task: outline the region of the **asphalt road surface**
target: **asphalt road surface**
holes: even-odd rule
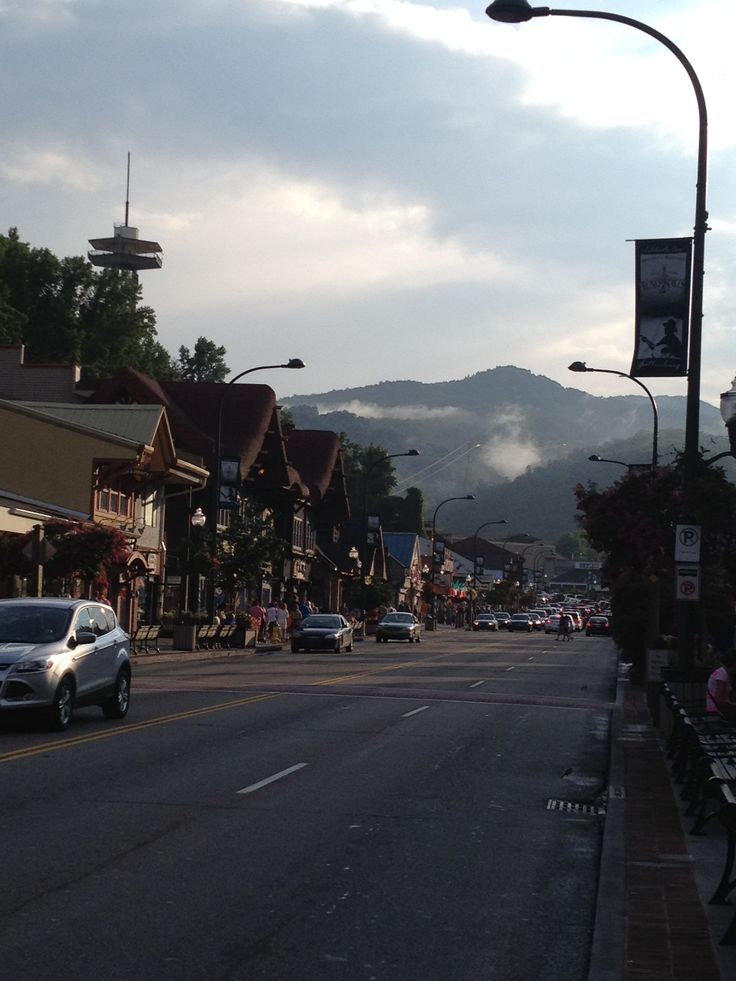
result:
[[[331,653],[207,656],[207,660],[142,659],[135,672],[131,713],[123,723],[107,723],[97,709],[81,710],[67,734],[48,734],[36,720],[4,721],[0,736],[3,915],[0,921],[0,979],[44,981],[332,981],[524,981],[585,979],[592,930],[607,779],[609,718],[616,682],[616,652],[607,638],[577,636],[572,644],[542,634],[474,633],[441,628],[418,645],[361,643],[350,656]]]

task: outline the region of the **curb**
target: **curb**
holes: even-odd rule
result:
[[[621,745],[624,685],[629,683],[618,674],[616,689],[616,702],[610,713],[609,742],[609,766],[607,803],[602,836],[601,855],[588,977],[588,981],[620,981],[624,976],[626,905],[625,894],[625,779],[623,750]]]
[[[203,660],[218,657],[247,656],[260,656],[283,651],[283,645],[266,645],[259,647],[207,649],[191,651],[179,650],[161,651],[157,653],[149,654],[130,654],[131,662],[134,666],[146,663],[155,663]]]

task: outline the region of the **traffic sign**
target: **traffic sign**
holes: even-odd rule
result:
[[[689,565],[676,567],[675,585],[676,591],[676,599],[686,601],[696,601],[700,599],[700,570],[698,566]]]
[[[675,562],[692,563],[697,563],[700,561],[701,527],[697,525],[684,525],[676,525],[675,556]]]

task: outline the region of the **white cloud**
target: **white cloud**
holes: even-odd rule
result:
[[[254,303],[289,295],[318,294],[323,298],[367,293],[372,290],[413,289],[460,281],[488,282],[497,276],[505,276],[501,263],[490,254],[474,254],[456,238],[440,240],[433,232],[427,206],[367,193],[350,201],[334,189],[308,181],[297,182],[269,170],[246,166],[203,175],[193,168],[185,181],[190,187],[203,189],[188,196],[191,210],[149,212],[137,207],[136,220],[143,229],[170,231],[168,242],[163,241],[166,265],[175,265],[182,283],[173,302],[177,308],[199,309],[211,306],[211,290],[223,297],[247,296]],[[208,282],[208,293],[201,290],[202,281]]]
[[[77,191],[88,191],[98,188],[101,184],[99,173],[89,160],[66,148],[37,146],[11,147],[0,160],[0,173],[4,180],[13,184],[44,187],[58,185]]]

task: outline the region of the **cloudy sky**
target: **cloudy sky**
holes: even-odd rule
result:
[[[607,376],[569,374],[571,360],[628,372],[633,348],[634,239],[690,235],[693,227],[698,120],[692,86],[675,56],[641,32],[606,21],[542,17],[519,27],[491,23],[484,13],[485,0],[159,0],[0,0],[0,116],[4,143],[0,163],[1,230],[17,225],[23,240],[63,255],[85,254],[88,238],[109,235],[124,216],[126,155],[132,153],[130,223],[163,245],[163,269],[142,274],[144,300],[156,310],[161,342],[173,353],[202,334],[225,346],[232,371],[299,356],[309,364],[302,373],[272,373],[268,380],[282,397],[408,378],[432,383],[511,363],[595,394],[638,394],[631,382]],[[736,123],[734,119],[736,4],[713,0],[606,0],[610,11],[645,21],[680,45],[701,79],[711,117],[702,395],[715,404],[736,373]],[[653,379],[654,394],[685,394],[684,379]],[[591,0],[569,0],[569,9],[595,9]]]

